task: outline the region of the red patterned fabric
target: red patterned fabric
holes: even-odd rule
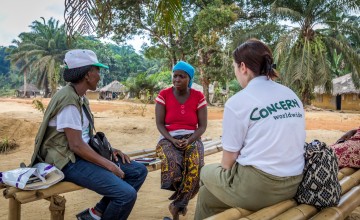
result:
[[[338,159],[339,167],[345,167],[360,168],[360,127],[355,134],[350,138],[344,142],[330,146],[334,150],[336,154]]]

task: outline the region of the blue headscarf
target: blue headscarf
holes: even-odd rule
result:
[[[173,67],[172,72],[173,72],[177,70],[181,70],[185,72],[189,75],[190,80],[188,86],[190,89],[193,82],[194,75],[195,69],[191,65],[186,62],[182,61],[180,61]]]

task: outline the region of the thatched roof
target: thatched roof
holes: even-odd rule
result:
[[[349,93],[353,93],[360,94],[360,89],[356,89],[352,80],[351,74],[350,73],[343,76],[333,79],[332,82],[333,89],[332,90],[332,95],[339,95]],[[326,93],[324,88],[321,86],[316,86],[314,90],[314,93],[317,94],[322,94]]]
[[[26,91],[31,92],[35,92],[37,93],[41,91],[33,84],[26,84]],[[20,86],[17,90],[17,91],[22,92],[24,92],[24,85]]]
[[[192,88],[199,91],[203,92],[203,86],[200,85],[196,83],[192,83],[191,89]],[[210,94],[214,93],[214,86],[215,85],[211,84],[209,86],[209,92]]]
[[[100,92],[126,92],[126,87],[118,81],[114,80],[116,81],[114,81],[100,89]]]

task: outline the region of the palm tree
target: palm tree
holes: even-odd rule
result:
[[[121,7],[129,7],[135,4],[137,5],[148,2],[144,0],[135,1],[131,0],[124,0],[120,3],[116,0],[99,1],[93,0],[65,0],[65,21],[68,35],[73,36],[77,32],[81,34],[87,33],[88,34],[92,34],[96,30],[103,34],[110,30],[111,23],[114,16],[112,10],[112,5],[121,4]],[[182,19],[182,0],[158,0],[156,8],[156,17],[155,19],[158,25],[164,27],[165,32],[169,33],[176,23],[178,21]],[[93,19],[94,17],[98,22],[96,26]]]
[[[334,49],[336,49],[337,53],[342,55],[347,62],[351,63],[351,69],[354,80],[360,76],[360,57],[349,43],[344,32],[340,28],[335,35],[330,24],[335,24],[339,27],[348,27],[339,20],[333,20],[334,14],[338,14],[343,12],[358,11],[360,5],[359,1],[347,0],[296,0],[292,1],[280,0],[276,0],[272,5],[272,12],[276,15],[297,25],[289,30],[285,35],[281,36],[274,52],[275,61],[280,68],[283,82],[298,92],[303,102],[309,105],[315,84],[324,86],[327,91],[331,90],[332,71],[331,70],[331,56]],[[354,32],[350,27],[346,30]]]
[[[67,49],[66,38],[64,27],[64,25],[59,25],[59,21],[51,18],[46,22],[44,18],[42,18],[42,22],[38,21],[34,21],[31,26],[31,32],[24,32],[19,35],[20,40],[17,44],[17,47],[12,50],[9,56],[10,60],[14,64],[25,61],[19,71],[25,75],[29,66],[32,70],[30,74],[36,74],[32,76],[35,77],[39,88],[43,87],[45,91],[45,97],[47,97],[51,91],[52,94],[56,92],[58,81],[60,77],[60,65],[63,61],[64,55]]]

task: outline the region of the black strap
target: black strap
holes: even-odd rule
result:
[[[87,108],[83,102],[82,107],[89,121],[91,127],[91,131],[93,129],[95,132],[96,134],[96,130],[94,124],[94,123],[90,114]],[[68,84],[73,88],[76,94],[78,95],[77,91],[76,91],[75,87],[72,83]]]
[[[84,103],[82,106],[86,116],[87,116],[88,119],[91,127],[91,130],[92,128],[95,132],[96,134],[96,130],[91,116],[88,110],[85,105]]]

